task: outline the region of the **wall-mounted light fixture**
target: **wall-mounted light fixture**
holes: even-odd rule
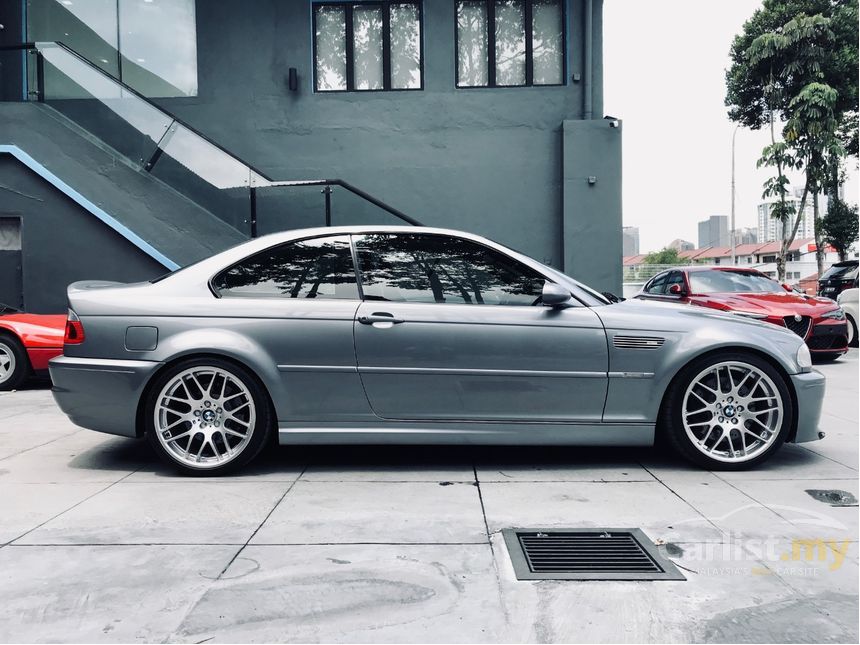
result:
[[[291,67],[288,71],[288,86],[289,90],[294,92],[298,90],[298,83],[297,68]]]

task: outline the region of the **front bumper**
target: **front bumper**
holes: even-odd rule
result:
[[[811,352],[836,353],[843,353],[847,352],[848,346],[848,330],[847,323],[845,320],[836,322],[820,322],[813,327],[811,332],[805,340]]]
[[[150,361],[97,359],[60,356],[49,361],[49,370],[53,385],[52,393],[61,410],[77,425],[89,429],[116,435],[132,437],[138,436],[136,419],[138,405],[142,393],[151,376],[163,363]]]
[[[796,431],[793,442],[797,443],[811,441],[820,439],[818,425],[821,413],[825,389],[825,376],[816,370],[805,373],[792,375],[791,378],[797,401],[797,408]]]

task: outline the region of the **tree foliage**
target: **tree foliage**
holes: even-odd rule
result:
[[[841,260],[845,260],[849,246],[858,239],[858,227],[858,206],[850,206],[840,199],[836,198],[829,200],[827,214],[821,219],[821,226],[824,240],[836,249]]]
[[[858,57],[858,0],[766,0],[745,24],[742,32],[735,37],[730,49],[731,65],[726,74],[727,87],[726,102],[731,120],[754,130],[769,125],[771,109],[775,109],[784,120],[789,113],[789,103],[809,81],[809,71],[815,72],[821,82],[831,87],[837,94],[833,109],[839,123],[840,140],[849,154],[856,156],[858,151],[858,83],[857,79]],[[773,68],[769,64],[777,54],[790,61],[783,74],[772,77]],[[811,45],[801,56],[797,56],[802,41]],[[800,15],[807,17],[805,21],[797,21]]]
[[[661,250],[647,254],[643,261],[643,264],[660,265],[672,265],[685,263],[685,261],[679,257],[679,253],[677,249],[665,247]]]

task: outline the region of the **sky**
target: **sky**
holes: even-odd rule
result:
[[[623,120],[623,225],[640,227],[640,253],[658,250],[678,237],[697,244],[697,222],[711,215],[731,214],[731,142],[735,124],[728,120],[725,104],[725,70],[730,66],[729,49],[734,36],[762,2],[755,0],[604,0],[604,113]],[[769,132],[740,128],[736,136],[736,228],[757,226],[756,210],[768,172],[754,167],[763,147],[770,143]],[[849,178],[845,188],[846,200],[856,204],[858,188],[857,162],[849,162]]]

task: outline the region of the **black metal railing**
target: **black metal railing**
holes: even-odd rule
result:
[[[392,217],[411,225],[422,225],[419,221],[342,179],[277,180],[239,157],[61,42],[28,42],[15,45],[0,46],[0,52],[24,52],[25,90],[19,100],[35,100],[50,106],[130,160],[134,166],[153,175],[250,237],[269,232],[312,225],[308,216],[318,211],[322,194],[323,224],[389,223],[384,219]],[[337,213],[338,222],[334,222],[333,190],[341,188],[344,210]]]

